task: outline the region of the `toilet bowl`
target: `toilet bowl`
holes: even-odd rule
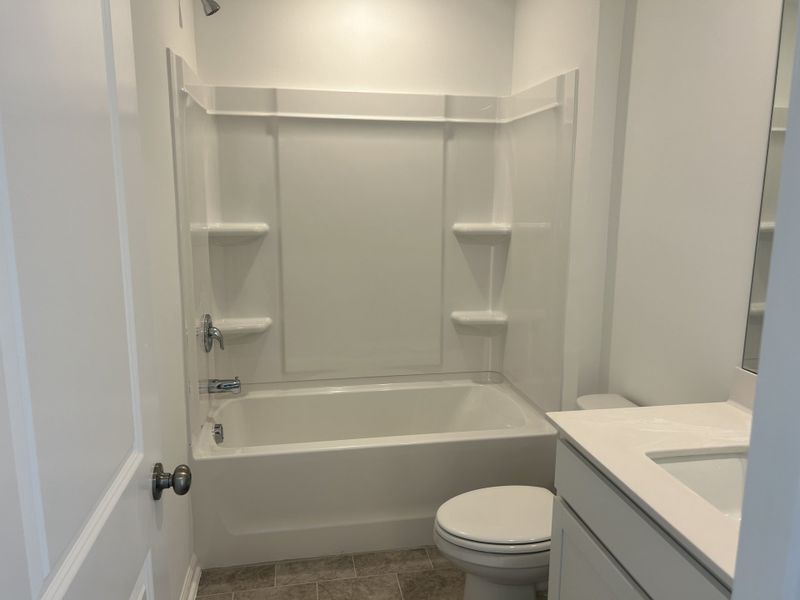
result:
[[[546,588],[548,575],[552,518],[553,496],[549,489],[527,486],[502,486],[474,490],[448,500],[437,511],[434,528],[434,540],[437,547],[449,560],[466,573],[465,600],[532,600],[537,590]]]
[[[437,511],[434,528],[434,543],[449,560],[466,573],[464,600],[532,600],[539,589],[546,589],[548,579],[552,521],[553,495],[548,489],[529,486],[502,486],[474,490],[449,499]],[[577,398],[578,409],[585,410],[636,407],[634,403],[617,394],[594,394]]]

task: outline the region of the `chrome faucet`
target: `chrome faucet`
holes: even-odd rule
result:
[[[228,393],[238,394],[241,390],[241,383],[238,376],[231,379],[208,379],[206,389],[209,394]]]
[[[203,339],[204,349],[207,354],[212,351],[214,339],[219,343],[220,350],[224,350],[224,338],[222,332],[216,327],[213,324],[212,318],[210,314],[205,314],[202,319],[201,332]]]

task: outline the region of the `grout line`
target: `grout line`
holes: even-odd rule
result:
[[[315,582],[316,598],[318,600],[319,600],[319,582]]]
[[[429,549],[426,547],[424,547],[425,553],[428,560],[430,564],[431,570],[435,570],[435,569],[431,555]]]
[[[403,592],[402,587],[399,580],[399,574],[395,573],[395,576],[400,594],[400,600],[404,600],[404,596]]]

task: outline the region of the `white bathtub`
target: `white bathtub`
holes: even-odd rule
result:
[[[480,487],[505,484],[531,484],[553,488],[555,431],[535,408],[505,383],[478,383],[491,380],[484,374],[471,379],[430,378],[413,380],[341,382],[334,385],[263,387],[217,403],[193,444],[194,476],[192,493],[196,547],[201,564],[207,567],[431,544],[433,516],[438,506],[453,495]],[[213,439],[212,426],[221,422],[226,437],[219,446]]]

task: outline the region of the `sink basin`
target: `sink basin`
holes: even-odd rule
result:
[[[729,518],[740,521],[747,461],[746,449],[736,451],[710,454],[660,455],[648,455],[654,462],[686,486],[709,502]]]

